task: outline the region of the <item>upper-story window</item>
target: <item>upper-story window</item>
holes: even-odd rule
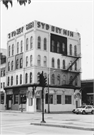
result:
[[[47,58],[48,57],[44,56],[44,67],[47,67]]]
[[[21,54],[23,51],[23,40],[21,40]]]
[[[26,38],[26,52],[28,49],[28,38]]]
[[[26,68],[28,65],[28,56],[26,56]]]
[[[14,55],[14,44],[12,44],[12,55]]]
[[[7,80],[7,86],[9,86],[10,82],[10,77],[8,77]]]
[[[33,37],[31,35],[30,40],[30,49],[32,49],[33,45]]]
[[[9,47],[9,57],[10,55],[10,45]]]
[[[13,70],[13,60],[11,63],[11,70]]]
[[[57,53],[61,52],[60,51],[60,44],[61,43],[57,42]]]
[[[32,83],[32,72],[30,72],[30,83]]]
[[[51,79],[51,83],[54,84],[55,84],[55,76],[56,75],[52,74]]]
[[[60,59],[58,59],[57,62],[57,68],[61,69],[60,68]]]
[[[77,46],[75,44],[74,49],[74,56],[77,56]]]
[[[62,52],[65,52],[65,45],[66,44],[62,43]]]
[[[55,44],[53,39],[52,41],[52,52],[56,51],[55,50]]]
[[[13,85],[13,76],[11,76],[11,85]]]
[[[67,68],[65,66],[65,60],[63,60],[63,69]]]
[[[18,83],[18,75],[16,75],[16,86]]]
[[[71,84],[72,82],[73,77],[71,75],[69,81]]]
[[[5,76],[5,70],[3,70],[3,76]]]
[[[19,62],[17,58],[16,63],[16,69],[18,69],[19,63],[17,62]]]
[[[28,83],[28,74],[26,72],[25,77],[25,83]]]
[[[48,39],[44,38],[44,50],[47,50],[47,40]]]
[[[17,42],[17,55],[19,52],[19,42]]]
[[[63,75],[62,82],[63,85],[66,84],[66,77],[67,76]]]
[[[30,55],[30,66],[32,66],[32,62],[33,58],[32,60],[32,55]]]
[[[38,44],[37,48],[40,49],[41,49],[41,38],[42,37],[38,36]]]
[[[22,74],[20,74],[20,84],[22,84]]]
[[[10,71],[10,62],[8,62],[8,71]]]
[[[20,68],[24,67],[23,66],[23,62],[21,57],[20,59]]]
[[[41,66],[41,57],[42,56],[38,55],[37,60],[37,65],[40,66]]]
[[[70,55],[72,55],[72,45],[71,43],[69,47]]]
[[[60,77],[59,73],[57,77],[58,85],[60,85]]]
[[[55,65],[55,61],[53,57],[52,59],[52,66],[54,69]]]

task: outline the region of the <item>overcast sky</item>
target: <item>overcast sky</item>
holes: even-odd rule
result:
[[[9,9],[7,10],[4,5],[0,2],[1,6],[1,29],[1,48],[7,48],[7,34],[12,31],[15,30],[20,27],[25,25],[26,24],[35,20],[42,21],[42,22],[57,26],[62,28],[77,32],[79,32],[81,35],[81,48],[82,60],[81,58],[82,72],[81,79],[94,79],[94,54],[93,33],[94,24],[93,18],[94,14],[93,13],[94,9],[94,5],[93,0],[73,0],[75,1],[69,0],[30,0],[32,1],[30,5],[27,4],[26,6],[20,6],[16,1],[18,0],[13,0],[14,2],[13,1],[14,4],[12,8],[11,7],[9,4]]]

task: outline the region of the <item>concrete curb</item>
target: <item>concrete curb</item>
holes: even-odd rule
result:
[[[63,128],[67,128],[74,129],[83,130],[94,131],[94,128],[88,128],[82,127],[78,127],[66,125],[57,125],[53,124],[41,123],[30,123],[30,125],[43,126],[56,127]]]

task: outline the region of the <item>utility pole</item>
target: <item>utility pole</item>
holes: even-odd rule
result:
[[[49,94],[49,73],[48,75],[48,113],[50,113],[50,100],[49,97],[50,99]]]

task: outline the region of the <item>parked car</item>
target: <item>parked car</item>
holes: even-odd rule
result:
[[[82,113],[80,114],[85,114],[89,113],[94,114],[94,106],[90,105],[84,105],[79,107],[75,109],[74,108],[72,112],[77,114]]]

